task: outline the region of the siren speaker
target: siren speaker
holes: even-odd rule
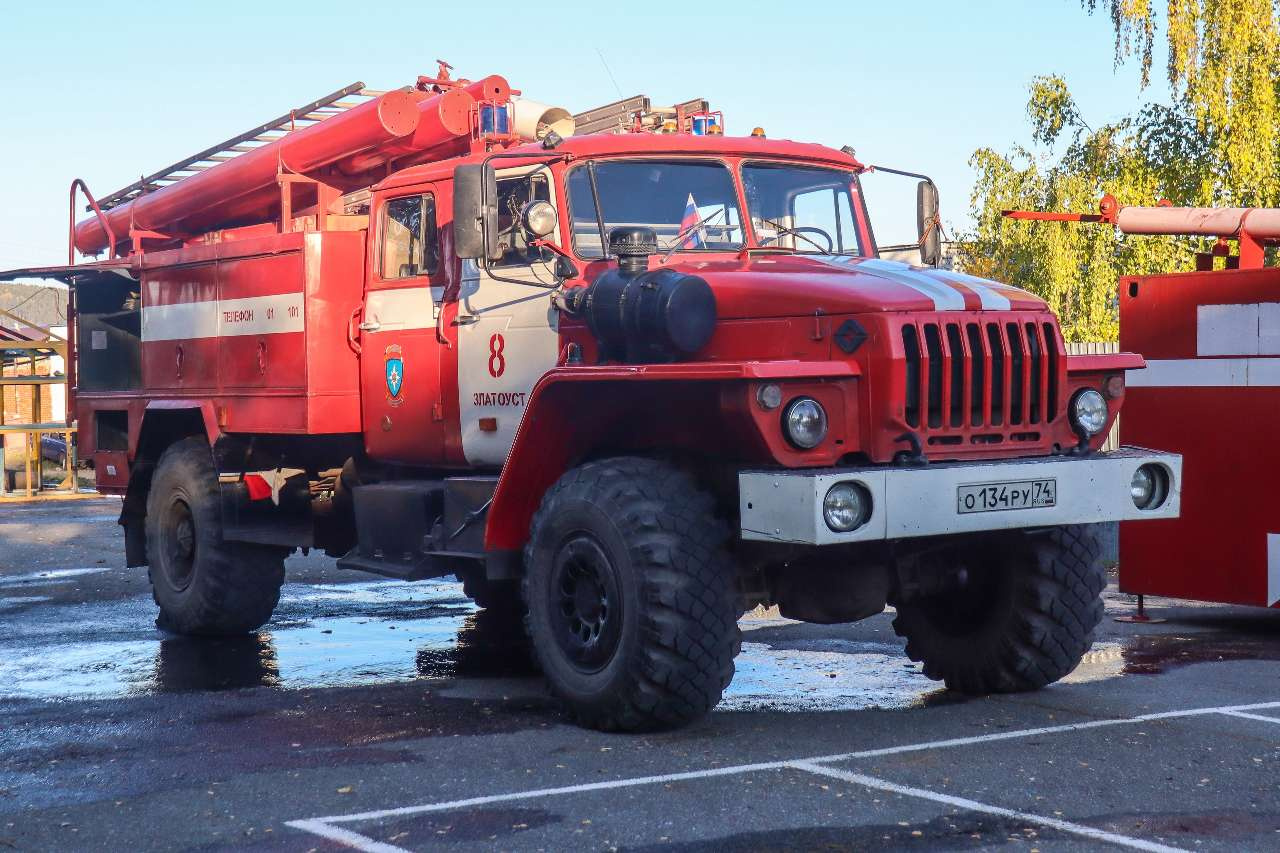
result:
[[[567,110],[525,99],[511,101],[514,131],[524,140],[542,140],[551,130],[563,138],[573,135],[576,125],[575,119]]]

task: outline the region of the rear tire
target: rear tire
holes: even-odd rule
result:
[[[734,673],[733,660],[740,647],[734,567],[726,547],[729,529],[714,516],[714,502],[686,473],[653,459],[621,457],[588,463],[565,474],[546,494],[535,517],[525,554],[527,622],[538,661],[552,689],[579,723],[596,729],[635,731],[678,727],[708,713],[718,702]]]
[[[191,437],[170,445],[161,456],[148,494],[146,520],[147,555],[154,600],[161,610],[156,626],[176,633],[194,635],[235,635],[255,631],[269,620],[278,600],[283,581],[285,549],[223,541],[219,488],[209,444],[203,437]]]
[[[926,677],[943,681],[950,690],[976,695],[1037,690],[1070,674],[1093,643],[1095,629],[1104,614],[1101,594],[1107,583],[1096,533],[1091,526],[1076,525],[1032,533],[1004,533],[977,538],[960,552],[970,579],[965,589],[913,599],[898,605],[893,630],[907,639],[907,655],[922,664]]]

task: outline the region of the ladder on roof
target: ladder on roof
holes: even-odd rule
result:
[[[168,166],[100,199],[98,204],[104,210],[126,203],[141,195],[176,183],[199,172],[280,139],[291,132],[309,127],[383,94],[383,91],[367,89],[362,82],[355,82],[325,96]]]
[[[630,132],[638,123],[642,128],[652,131],[661,130],[664,122],[674,119],[679,115],[687,116],[696,113],[706,113],[709,109],[709,102],[704,99],[694,99],[666,107],[653,107],[649,96],[637,95],[579,113],[574,116],[576,125],[575,136],[604,132],[617,134]]]
[[[366,89],[364,83],[357,81],[314,101],[172,164],[98,200],[103,211],[131,201],[141,195],[176,183],[199,172],[282,138],[291,132],[308,127],[381,95],[385,91]],[[660,129],[664,120],[709,109],[706,99],[695,99],[668,107],[652,107],[649,97],[638,95],[575,115],[578,135],[601,132],[628,133],[637,121],[648,130]]]

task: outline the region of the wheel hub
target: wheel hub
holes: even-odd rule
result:
[[[571,663],[582,671],[596,671],[604,667],[612,657],[618,645],[621,624],[620,601],[615,569],[603,548],[594,538],[586,534],[575,534],[566,540],[556,552],[553,563],[551,593],[551,613],[557,644]]]
[[[176,499],[170,506],[164,526],[165,534],[163,548],[165,559],[164,571],[174,588],[180,590],[189,585],[194,567],[196,552],[196,535],[194,517],[188,504],[183,499]]]

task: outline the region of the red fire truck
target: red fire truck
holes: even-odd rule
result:
[[[1280,449],[1256,439],[1280,410],[1280,328],[1280,269],[1267,265],[1266,248],[1280,245],[1280,208],[1185,208],[1162,202],[1158,207],[1123,206],[1106,194],[1093,214],[1025,211],[1004,211],[1012,219],[1098,223],[1128,235],[1165,235],[1204,239],[1193,270],[1155,275],[1121,277],[1118,286],[1121,346],[1135,346],[1152,359],[1149,368],[1128,378],[1132,393],[1121,426],[1122,438],[1177,450],[1185,459],[1185,477],[1194,484],[1180,517],[1152,525],[1120,525],[1120,590],[1138,594],[1138,613],[1132,621],[1145,621],[1144,594],[1280,608],[1280,505],[1268,486],[1280,472]],[[1171,416],[1178,411],[1231,411],[1229,422],[1209,424],[1204,418]],[[1250,447],[1247,476],[1235,461],[1240,447]]]
[[[712,708],[733,676],[743,609],[772,602],[788,617],[820,623],[851,622],[896,606],[895,627],[926,674],[966,693],[1038,689],[1070,672],[1090,645],[1105,581],[1092,523],[1177,516],[1181,458],[1143,449],[1099,450],[1125,396],[1125,372],[1144,366],[1137,354],[1067,357],[1056,320],[1037,296],[988,280],[880,259],[860,185],[867,168],[848,149],[722,133],[723,118],[702,108],[628,112],[614,132],[575,134],[569,114],[518,97],[501,77],[453,81],[445,70],[411,88],[313,104],[291,113],[280,133],[257,132],[95,203],[90,217],[72,226],[73,248],[101,259],[5,274],[55,277],[72,285],[76,411],[82,452],[95,464],[99,491],[120,495],[128,566],[148,566],[162,628],[195,635],[254,631],[272,616],[292,550],[322,548],[345,567],[408,580],[456,574],[479,605],[523,618],[547,681],[581,723],[610,730],[681,725]],[[917,188],[925,263],[938,259],[937,192],[927,179]]]

